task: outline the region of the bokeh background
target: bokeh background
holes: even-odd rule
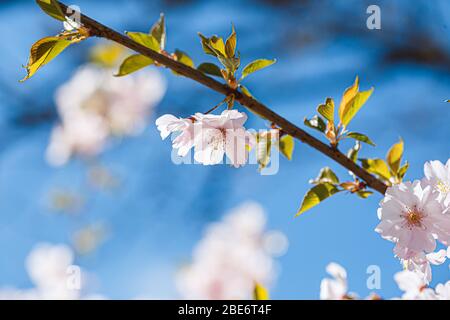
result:
[[[113,141],[96,161],[103,178],[117,182],[113,188],[100,188],[86,182],[92,172],[84,161],[75,159],[64,167],[54,168],[45,161],[45,153],[53,126],[58,122],[54,99],[55,90],[69,79],[80,65],[86,62],[95,40],[87,41],[70,49],[26,83],[18,84],[25,72],[20,66],[26,63],[30,47],[34,41],[61,31],[59,23],[43,14],[33,1],[0,1],[0,29],[2,33],[0,62],[0,287],[28,288],[32,286],[24,265],[24,260],[37,242],[74,244],[81,231],[100,230],[101,237],[89,251],[76,255],[76,263],[95,277],[93,291],[109,298],[122,299],[141,297],[160,299],[181,297],[175,286],[175,275],[179,267],[191,259],[192,251],[208,224],[218,220],[229,210],[248,200],[259,202],[267,212],[268,228],[282,231],[290,241],[289,251],[277,260],[278,276],[269,288],[273,299],[314,299],[319,297],[319,288],[328,263],[334,260],[348,269],[350,290],[365,296],[371,291],[366,286],[368,265],[379,265],[382,272],[382,288],[377,293],[388,298],[400,294],[392,275],[402,268],[392,253],[393,245],[374,232],[379,194],[363,200],[350,195],[338,195],[298,218],[293,218],[308,187],[308,182],[324,166],[330,166],[344,178],[346,171],[310,148],[297,144],[293,161],[281,160],[278,175],[260,176],[255,165],[237,170],[227,166],[174,165],[171,161],[171,149],[168,141],[162,142],[154,124],[156,117],[167,112],[186,117],[194,112],[207,110],[221,100],[220,96],[195,83],[162,70],[168,86],[166,95],[148,120],[148,127],[142,135]],[[405,157],[411,163],[406,179],[422,179],[424,162],[430,160],[446,161],[449,157],[450,109],[443,101],[450,98],[450,3],[446,0],[424,1],[268,1],[144,1],[98,1],[76,0],[83,12],[118,30],[145,31],[157,20],[160,12],[166,13],[168,29],[168,49],[182,48],[198,63],[211,60],[202,52],[197,33],[228,35],[233,21],[238,32],[238,44],[244,64],[261,57],[279,59],[276,65],[249,78],[247,84],[256,97],[293,122],[301,125],[304,117],[314,115],[315,107],[329,96],[339,100],[344,89],[359,75],[363,89],[375,86],[375,93],[352,124],[354,130],[368,134],[377,143],[377,148],[363,146],[362,155],[369,157],[383,157],[387,149],[402,136],[406,146]],[[371,4],[379,4],[382,15],[382,30],[366,29],[366,8]],[[433,284],[448,280],[449,270],[446,266],[435,269]],[[267,124],[251,116],[247,127],[264,128]]]

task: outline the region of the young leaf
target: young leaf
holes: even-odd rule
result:
[[[250,92],[248,88],[242,85],[239,85],[239,87],[244,94],[252,98],[253,98],[253,96],[251,92]]]
[[[358,154],[361,148],[361,145],[359,141],[356,141],[356,142],[353,148],[350,149],[347,154],[347,157],[352,160],[352,161],[356,163],[358,156]]]
[[[335,185],[339,184],[339,179],[335,173],[328,167],[326,167],[321,169],[318,176],[315,180],[311,180],[310,183],[313,184],[318,184],[329,183]]]
[[[61,8],[56,0],[36,0],[37,3],[45,13],[54,18],[61,21],[65,21],[66,19],[64,14]]]
[[[357,76],[354,83],[351,87],[347,88],[342,97],[338,113],[339,114],[339,118],[341,122],[343,121],[343,117],[344,111],[347,105],[350,101],[354,99],[359,90],[359,80],[358,76]]]
[[[375,145],[368,136],[365,135],[360,133],[354,132],[348,132],[346,136],[353,139],[366,143],[370,145],[375,146]]]
[[[210,39],[206,37],[200,33],[198,33],[198,34],[201,39],[202,48],[206,54],[211,55],[215,57],[219,56],[218,55],[214,48],[210,45]]]
[[[151,36],[155,39],[158,44],[158,49],[163,50],[165,49],[166,39],[166,33],[165,18],[163,13],[162,12],[158,21],[152,28],[150,32]],[[160,51],[156,49],[152,49],[158,51]]]
[[[118,74],[114,76],[121,77],[127,75],[137,71],[143,68],[153,64],[154,62],[153,60],[145,56],[139,54],[135,54],[125,59],[121,65]]]
[[[138,32],[126,32],[127,36],[129,37],[136,42],[146,47],[159,52],[160,49],[158,41],[154,38],[154,36],[144,33]]]
[[[406,161],[405,165],[402,166],[399,170],[397,175],[401,183],[402,180],[403,182],[404,177],[406,174],[409,167],[409,163],[407,162]]]
[[[265,287],[258,283],[255,284],[254,293],[254,300],[269,300],[269,295],[268,291]]]
[[[387,181],[388,181],[391,176],[389,169],[385,161],[381,159],[360,159],[362,165],[364,169],[365,169],[369,172],[377,175]]]
[[[222,78],[222,74],[219,67],[216,65],[212,63],[201,63],[203,64],[199,65],[197,69],[203,73],[215,76]]]
[[[193,61],[186,53],[182,51],[177,49],[174,54],[177,60],[178,61],[192,68],[195,68],[195,65]]]
[[[20,82],[23,82],[28,79],[32,77],[41,67],[47,64],[65,50],[72,42],[58,37],[47,37],[38,41],[32,46],[28,63],[26,67],[27,71],[27,76]]]
[[[222,38],[215,36],[214,36],[210,38],[210,42],[209,43],[211,47],[215,50],[215,52],[219,54],[219,56],[225,57],[226,55],[225,48],[225,44]]]
[[[399,170],[404,150],[404,144],[402,139],[400,139],[400,141],[396,144],[392,146],[390,150],[389,150],[386,158],[388,164],[394,175],[396,175]]]
[[[308,120],[309,119],[305,118],[304,123],[307,126],[320,132],[325,133],[326,128],[326,124],[322,118],[316,115],[312,119]]]
[[[360,198],[365,199],[369,197],[369,196],[373,194],[373,192],[372,191],[362,190],[356,193]]]
[[[328,183],[322,183],[324,184],[319,184],[310,189],[307,193],[302,202],[301,207],[296,216],[298,216],[316,206],[326,199],[340,191],[337,187],[332,184]]]
[[[366,102],[369,98],[375,89],[371,88],[370,90],[362,92],[358,92],[355,96],[346,106],[343,111],[341,121],[344,127],[347,127],[350,122],[360,109]]]
[[[263,69],[268,67],[276,62],[276,59],[271,60],[265,59],[259,59],[252,62],[245,67],[242,72],[241,81],[246,77],[251,74],[255,72]]]
[[[225,49],[226,56],[229,58],[231,58],[235,56],[237,44],[237,35],[233,24],[232,28],[232,32],[230,36],[228,38],[226,42]]]
[[[323,117],[329,121],[329,122],[334,123],[334,112],[335,108],[334,104],[334,100],[328,97],[325,103],[326,104],[319,105],[318,110],[318,111]]]
[[[117,65],[118,61],[122,57],[125,52],[124,47],[117,44],[113,42],[109,43],[103,43],[94,47],[91,51],[89,57],[90,61],[103,67],[107,68],[111,68]]]
[[[289,160],[292,160],[292,156],[294,151],[295,143],[295,141],[293,137],[289,135],[284,135],[284,136],[280,138],[279,145],[279,149],[282,154]]]

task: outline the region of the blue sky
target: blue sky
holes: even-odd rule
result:
[[[392,254],[393,244],[382,239],[374,232],[379,195],[363,200],[350,195],[338,195],[296,219],[294,215],[308,187],[308,180],[316,176],[321,167],[330,166],[344,178],[347,172],[308,146],[297,144],[293,162],[281,160],[279,174],[261,177],[254,166],[237,170],[227,167],[176,166],[170,162],[170,148],[167,142],[162,142],[155,127],[151,124],[143,135],[116,143],[98,160],[122,180],[120,189],[111,193],[97,192],[90,196],[87,208],[76,218],[53,214],[48,207],[48,193],[58,188],[93,194],[83,184],[86,169],[82,162],[75,161],[60,170],[49,167],[44,160],[44,153],[55,118],[26,124],[20,121],[26,115],[54,110],[52,94],[59,84],[70,78],[77,66],[84,62],[90,45],[82,44],[67,52],[25,84],[17,83],[25,75],[21,65],[26,62],[29,48],[35,40],[58,32],[59,24],[47,17],[30,1],[7,1],[0,4],[0,26],[4,33],[1,52],[0,127],[0,284],[25,288],[31,285],[23,265],[26,255],[36,242],[69,243],[72,233],[84,225],[100,221],[106,223],[110,231],[109,239],[92,255],[79,258],[78,263],[98,277],[98,292],[113,298],[130,298],[142,295],[158,298],[177,298],[173,279],[177,268],[189,258],[193,247],[209,222],[218,220],[226,211],[247,200],[259,201],[267,211],[270,229],[278,229],[288,236],[290,244],[289,252],[279,260],[280,274],[271,291],[273,299],[318,298],[320,282],[325,275],[325,267],[331,260],[339,263],[348,269],[350,290],[363,295],[368,294],[366,268],[371,265],[379,265],[382,272],[382,288],[378,293],[387,298],[400,294],[392,278],[401,267]],[[364,7],[345,1],[321,3],[327,9],[320,16],[302,14],[302,7],[283,8],[256,1],[195,1],[176,6],[156,1],[115,1],[113,6],[103,1],[79,1],[82,10],[117,30],[147,30],[162,11],[166,14],[169,32],[168,47],[186,50],[197,62],[210,61],[202,52],[196,33],[228,35],[232,21],[236,26],[239,38],[238,44],[244,64],[256,58],[278,58],[278,64],[248,79],[247,83],[256,97],[295,123],[301,125],[304,117],[314,115],[316,106],[329,96],[339,100],[344,89],[359,75],[363,90],[375,86],[375,93],[352,123],[354,130],[368,134],[377,143],[377,148],[363,146],[363,157],[383,157],[387,149],[401,137],[405,140],[405,156],[411,165],[406,179],[422,179],[424,161],[436,160],[446,161],[449,157],[449,130],[450,110],[443,100],[450,98],[450,74],[448,68],[403,61],[392,63],[383,59],[408,31],[406,14],[418,14],[411,9],[400,10],[408,1],[395,1],[398,10],[388,16],[381,32],[364,29],[366,16]],[[172,113],[182,116],[208,109],[220,101],[221,97],[190,81],[164,72],[169,84],[168,93],[151,121],[161,114]],[[428,39],[435,39],[449,57],[449,3],[444,1],[424,2],[423,17],[417,21],[417,28],[426,27]],[[448,279],[449,271],[446,266],[434,270],[434,284]],[[252,116],[248,127],[265,128],[264,122]],[[337,23],[344,31],[331,32],[326,22]],[[381,1],[380,7],[388,9],[388,1]],[[432,19],[436,9],[443,15]],[[387,34],[397,35],[384,40]]]

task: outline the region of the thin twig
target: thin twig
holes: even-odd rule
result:
[[[106,26],[83,14],[80,14],[82,24],[91,31],[89,35],[108,39],[150,58],[180,74],[226,96],[234,95],[236,100],[242,105],[278,126],[284,132],[292,136],[322,153],[352,172],[361,179],[371,188],[384,195],[387,188],[386,184],[355,163],[344,154],[338,150],[322,142],[273,111],[263,104],[255,99],[244,94],[237,90],[231,88],[225,84],[219,82],[199,71],[148,48],[134,41],[130,38]],[[65,4],[58,2],[65,13],[68,7]]]

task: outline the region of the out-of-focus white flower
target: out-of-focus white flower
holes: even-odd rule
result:
[[[260,205],[252,202],[241,205],[225,216],[221,222],[212,224],[207,228],[204,238],[199,242],[194,251],[192,263],[181,270],[177,277],[177,286],[182,297],[186,299],[252,299],[255,283],[268,284],[272,281],[275,275],[275,270],[273,258],[264,248],[265,227],[266,221],[264,212]]]
[[[450,281],[448,281],[444,284],[439,284],[437,285],[435,290],[436,292],[437,298],[441,300],[450,300]]]
[[[436,247],[436,238],[447,246],[450,241],[450,215],[444,213],[444,208],[442,204],[438,199],[439,195],[431,186],[422,186],[419,180],[413,183],[407,182],[388,188],[385,198],[381,201],[381,206],[378,210],[378,216],[381,221],[376,228],[376,232],[380,233],[383,238],[396,243],[395,253],[400,259],[407,260],[422,252],[429,253],[433,252]]]
[[[426,283],[422,277],[418,273],[407,270],[405,270],[395,274],[394,278],[397,283],[399,287],[404,293],[401,299],[408,300],[436,300],[437,297],[433,289],[426,287]]]
[[[68,246],[64,245],[38,244],[29,255],[26,261],[26,269],[32,281],[36,286],[40,299],[79,299],[81,288],[69,288],[68,282],[69,276],[69,267],[71,267],[74,261],[74,256],[72,251]]]
[[[193,123],[194,119],[186,119],[176,118],[175,116],[167,114],[162,116],[156,120],[157,127],[161,134],[162,139],[165,140],[170,134],[175,133],[179,133],[177,137],[173,141],[173,148],[178,150],[178,155],[185,157],[194,145],[194,125]]]
[[[320,300],[343,300],[348,298],[347,274],[346,271],[343,267],[336,263],[332,262],[326,268],[327,273],[331,275],[334,279],[326,278],[321,281],[320,290]]]
[[[30,253],[27,258],[25,264],[27,272],[31,280],[35,287],[31,289],[22,290],[11,288],[5,288],[0,290],[0,300],[43,300],[47,299],[68,300],[81,299],[82,281],[81,277],[83,276],[80,268],[73,265],[74,259],[74,255],[71,249],[65,245],[53,245],[45,243],[40,243]]]
[[[425,177],[424,182],[431,185],[440,193],[440,197],[443,202],[445,206],[450,207],[450,158],[445,165],[439,161],[432,161],[425,163],[424,168]]]
[[[56,94],[56,103],[61,122],[53,132],[47,154],[48,162],[55,165],[65,164],[73,155],[94,156],[101,152],[109,137],[116,136],[126,136],[139,134],[144,130],[150,113],[153,107],[160,102],[166,91],[166,84],[159,72],[151,69],[126,77],[112,77],[109,70],[90,65],[86,65],[80,68],[75,74],[73,78],[59,88]]]
[[[251,136],[245,129],[243,125],[247,120],[247,115],[236,110],[226,110],[220,115],[210,115],[196,114],[197,121],[194,124],[196,132],[195,139],[195,153],[194,157],[196,161],[205,165],[214,165],[222,163],[225,154],[233,166],[238,167],[246,164],[248,156],[248,150],[247,146],[250,142]]]

